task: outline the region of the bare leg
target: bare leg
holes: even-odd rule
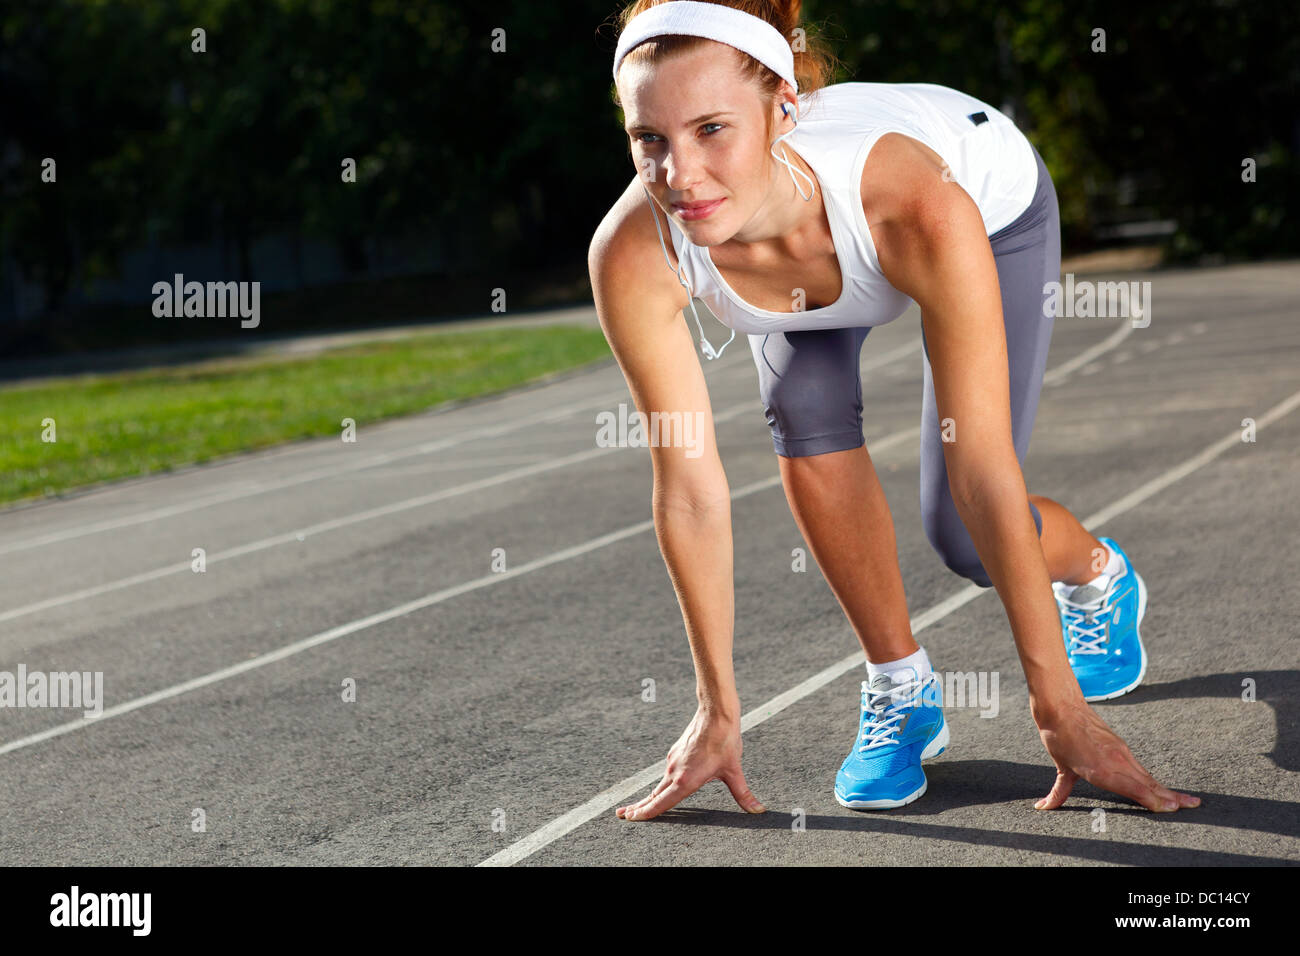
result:
[[[1106,549],[1066,508],[1053,500],[1030,493],[1030,499],[1038,509],[1044,525],[1040,537],[1051,581],[1082,585],[1100,574],[1105,564]],[[1100,565],[1094,563],[1099,556],[1102,560]]]
[[[791,512],[817,563],[855,631],[869,662],[883,663],[909,656],[919,648],[912,635],[897,553],[895,533],[887,501],[865,446],[856,449],[794,458],[777,456]]]

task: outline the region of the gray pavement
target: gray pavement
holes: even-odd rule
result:
[[[731,490],[736,562],[736,669],[751,724],[745,735],[745,773],[770,813],[747,816],[716,781],[655,822],[616,821],[619,793],[583,805],[659,762],[693,713],[694,681],[680,614],[651,527],[649,450],[595,446],[595,415],[631,401],[614,360],[542,384],[400,420],[360,425],[358,442],[308,441],[0,512],[0,670],[104,672],[104,716],[89,720],[73,709],[0,707],[0,859],[9,864],[582,864],[1274,864],[1300,861],[1300,657],[1293,597],[1300,566],[1295,478],[1300,438],[1300,264],[1286,263],[1122,276],[1153,281],[1153,321],[1143,330],[1119,319],[1058,318],[1026,476],[1031,490],[1058,499],[1125,547],[1151,589],[1143,631],[1151,661],[1143,687],[1098,709],[1160,781],[1203,797],[1202,807],[1156,817],[1081,782],[1060,812],[1033,811],[1055,775],[1032,724],[1012,639],[995,592],[944,605],[969,586],[942,566],[920,528],[916,436],[921,397],[919,318],[915,311],[872,333],[863,349],[866,437],[890,502],[913,625],[938,670],[999,673],[999,714],[950,707],[951,749],[926,767],[930,792],[908,807],[877,814],[841,809],[830,794],[835,771],[855,736],[861,668],[834,670],[856,650],[853,634],[815,566],[793,574],[790,551],[803,545],[785,502],[745,343],[705,367]],[[1227,441],[1248,417],[1259,423],[1256,442]],[[645,679],[655,681],[655,702],[641,699]],[[202,548],[207,570],[190,569]]]

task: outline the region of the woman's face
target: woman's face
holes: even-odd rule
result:
[[[650,194],[666,209],[693,244],[710,247],[729,240],[756,215],[771,190],[772,169],[765,112],[755,89],[738,75],[736,51],[726,45],[711,43],[691,52],[675,56],[652,67],[627,61],[621,65],[617,80],[634,165]]]

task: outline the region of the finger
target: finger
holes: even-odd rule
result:
[[[1152,783],[1148,786],[1147,793],[1151,795],[1151,801],[1137,800],[1147,808],[1159,812],[1172,812],[1184,807],[1188,808],[1200,806],[1200,798],[1188,793],[1173,790],[1160,784],[1152,778]]]
[[[668,786],[670,781],[666,778],[658,783],[650,794],[617,810],[616,814],[623,816],[629,811],[641,808],[645,806]]]
[[[766,808],[751,791],[741,770],[737,769],[720,776],[740,806],[748,812],[753,813],[761,813],[766,812]]]
[[[1157,791],[1163,803],[1165,812],[1175,810],[1181,807],[1194,807],[1200,805],[1200,798],[1190,794],[1173,790],[1164,786],[1139,763],[1135,758],[1131,758],[1144,775],[1148,785]]]
[[[665,775],[648,796],[632,803],[623,806],[616,809],[616,815],[622,817],[629,810],[643,805],[647,803],[665,789],[671,782],[671,775],[665,772]]]
[[[680,801],[695,791],[698,787],[687,787],[679,781],[672,784],[658,795],[643,806],[636,807],[628,811],[624,816],[624,820],[648,820],[673,807]]]
[[[1078,777],[1073,771],[1058,770],[1057,777],[1049,794],[1034,804],[1035,809],[1044,810],[1052,810],[1064,805]]]
[[[1169,812],[1177,809],[1179,804],[1173,792],[1163,787],[1134,761],[1136,769],[1128,767],[1121,769],[1099,769],[1088,777],[1090,783],[1127,798],[1154,812]]]
[[[622,817],[629,811],[644,803],[660,790],[658,785],[655,790],[649,795],[638,800],[633,801],[616,809],[616,815]]]
[[[672,780],[672,771],[667,771],[661,780],[653,789],[649,795],[640,802],[645,803],[657,796],[671,784]]]
[[[1127,755],[1131,770],[1137,772],[1141,782],[1136,783],[1136,793],[1126,795],[1134,799],[1148,809],[1158,812],[1172,812],[1183,806],[1197,806],[1200,800],[1188,794],[1181,794],[1163,786],[1129,751]]]

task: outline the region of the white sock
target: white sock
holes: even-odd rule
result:
[[[1101,546],[1107,550],[1109,557],[1108,561],[1102,573],[1086,583],[1100,590],[1104,591],[1112,578],[1124,571],[1124,561],[1118,553],[1104,545]],[[1070,589],[1085,585],[1070,585],[1065,586]]]
[[[918,645],[918,650],[910,655],[894,661],[878,664],[867,661],[868,682],[881,673],[888,673],[892,682],[916,679],[923,680],[932,673],[931,664],[924,648]]]

